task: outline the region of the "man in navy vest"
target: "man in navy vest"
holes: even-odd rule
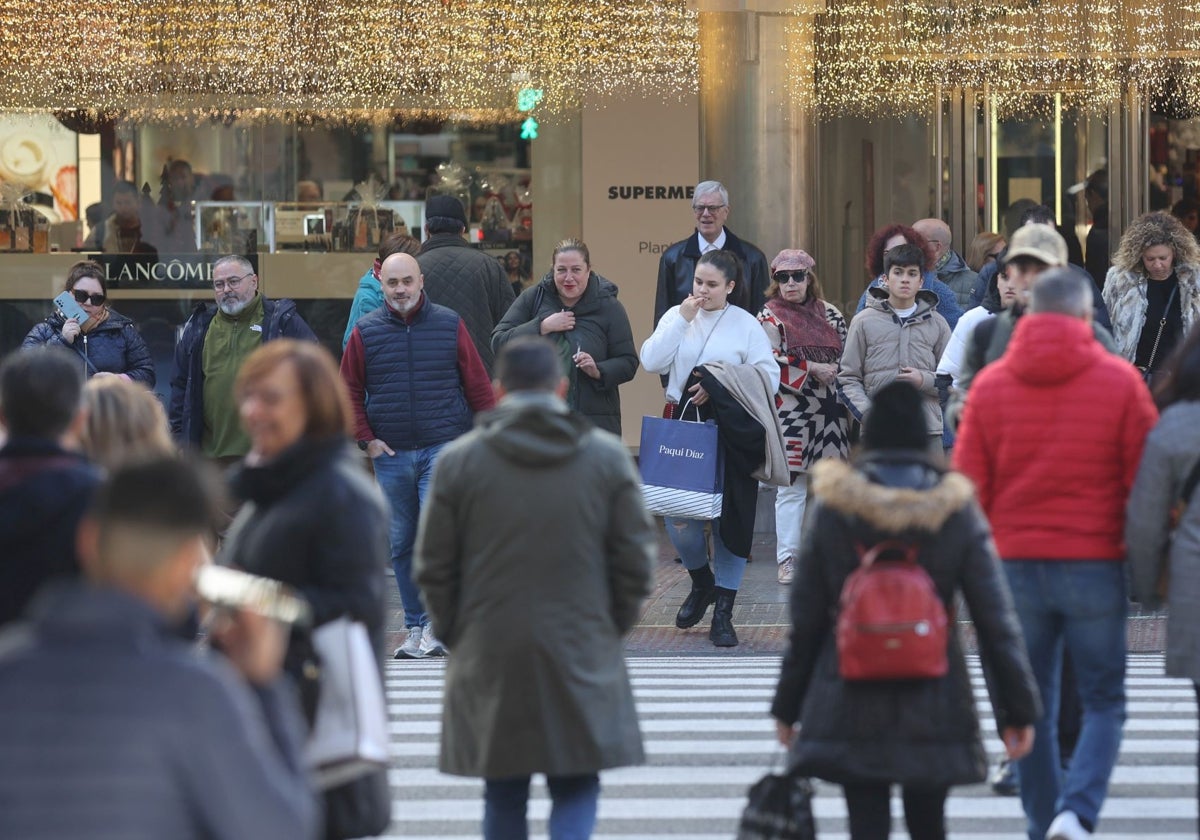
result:
[[[430,302],[423,291],[424,278],[414,257],[399,252],[383,261],[379,274],[386,304],[358,321],[345,348],[341,366],[354,409],[358,446],[372,458],[376,478],[390,502],[392,517],[390,535],[392,563],[405,614],[407,638],[394,654],[397,660],[444,655],[445,647],[434,637],[411,574],[413,550],[419,516],[438,453],[443,446],[472,428],[474,413],[494,408],[495,400],[489,377],[462,318],[453,310]]]

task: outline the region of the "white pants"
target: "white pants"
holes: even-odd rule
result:
[[[776,518],[777,562],[781,564],[788,558],[798,559],[803,521],[806,507],[808,474],[801,474],[791,486],[776,488],[775,514]]]

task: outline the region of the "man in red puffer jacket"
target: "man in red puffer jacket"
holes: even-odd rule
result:
[[[1029,315],[1019,321],[1005,355],[979,373],[966,406],[954,455],[955,465],[976,483],[978,498],[993,527],[1047,713],[1037,727],[1033,751],[1019,763],[1020,788],[1031,840],[1074,840],[1091,836],[1119,749],[1125,715],[1126,586],[1123,537],[1126,501],[1137,471],[1145,438],[1158,416],[1142,379],[1129,363],[1107,352],[1095,339],[1091,328],[1092,292],[1073,272],[1057,268],[1041,275],[1033,285]],[[1060,665],[1064,644],[1073,662],[1084,714],[1079,742],[1065,778],[1061,777],[1056,732]]]

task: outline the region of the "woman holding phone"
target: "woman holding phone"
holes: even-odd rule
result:
[[[32,329],[23,341],[22,349],[51,344],[58,344],[78,354],[87,377],[114,375],[154,388],[156,377],[152,357],[144,341],[131,320],[108,307],[103,267],[94,261],[82,261],[72,266],[64,288],[78,305],[66,313],[57,306],[52,314]]]

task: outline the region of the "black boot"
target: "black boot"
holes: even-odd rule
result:
[[[706,565],[696,570],[687,570],[692,579],[692,588],[679,610],[676,617],[676,626],[681,629],[693,627],[704,617],[709,605],[713,603],[716,596],[715,578],[710,567]]]
[[[717,587],[714,611],[710,632],[710,640],[716,647],[733,647],[739,644],[737,636],[732,623],[732,611],[737,592],[738,591]]]

